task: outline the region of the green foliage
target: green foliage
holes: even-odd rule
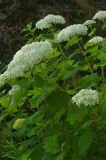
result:
[[[31,22],[23,31],[29,39],[28,43],[38,40],[49,40],[53,47],[53,50],[47,58],[27,72],[21,77],[11,81],[7,84],[7,88],[3,87],[1,88],[0,99],[0,133],[1,137],[0,144],[0,159],[7,160],[56,160],[105,160],[106,158],[106,119],[106,79],[105,74],[106,68],[106,40],[102,43],[98,45],[88,45],[87,41],[81,37],[74,36],[67,42],[60,44],[55,40],[56,36],[59,31],[55,26],[52,33],[49,31],[44,30],[45,33],[40,35],[36,32],[36,28],[33,28]],[[72,96],[77,93],[81,89],[86,89],[88,88],[93,88],[99,92],[100,102],[94,106],[86,106],[82,105],[79,107],[75,104],[72,103]],[[20,85],[20,90],[11,96],[9,93],[9,89],[14,85]],[[24,119],[24,120],[20,128],[12,128],[17,119]],[[95,28],[87,34],[90,36],[97,33]]]

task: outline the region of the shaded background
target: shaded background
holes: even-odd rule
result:
[[[66,20],[67,24],[79,23],[83,22],[88,18],[92,18],[93,15],[99,10],[106,10],[106,0],[0,0],[0,62],[1,60],[0,68],[4,67],[5,65],[9,63],[15,53],[20,47],[26,43],[26,40],[20,32],[29,22],[33,22],[34,25],[37,20],[38,20],[50,13],[62,15]]]

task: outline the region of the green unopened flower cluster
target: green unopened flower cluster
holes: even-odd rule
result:
[[[23,124],[25,120],[24,118],[19,118],[21,119],[17,119],[14,124],[13,127],[13,129],[18,129],[23,127]]]
[[[99,96],[97,91],[96,90],[88,89],[83,89],[81,90],[77,93],[77,94],[72,97],[72,102],[76,104],[78,106],[84,105],[85,106],[93,106],[99,103]]]

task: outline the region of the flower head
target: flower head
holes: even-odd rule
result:
[[[20,86],[16,85],[15,84],[9,92],[9,95],[13,95],[19,92],[20,90]]]
[[[18,129],[23,127],[23,124],[25,120],[24,118],[19,118],[21,119],[17,119],[14,124],[13,127],[13,129]]]
[[[14,55],[13,60],[9,63],[6,71],[0,76],[1,82],[1,84],[3,84],[5,79],[7,79],[7,80],[22,76],[25,73],[23,72],[30,70],[28,69],[32,69],[33,66],[38,64],[39,63],[45,58],[46,58],[48,54],[52,51],[52,45],[47,41],[42,41],[40,42],[34,42],[30,44],[27,44],[20,49],[22,50],[20,50]]]
[[[36,24],[36,28],[41,29],[42,30],[46,28],[50,28],[52,26],[51,23],[47,23],[44,19],[39,20]]]
[[[94,37],[88,41],[88,42],[96,44],[98,44],[104,40],[103,38],[99,36],[96,36]]]
[[[103,21],[106,19],[106,11],[98,11],[93,18],[93,20],[97,19]]]
[[[97,23],[93,20],[86,20],[84,23],[85,26],[87,26]]]
[[[86,106],[94,106],[94,105],[99,103],[99,96],[97,91],[96,90],[88,89],[83,89],[81,90],[77,93],[77,94],[72,97],[72,101],[74,104],[75,102],[77,106],[83,105]]]
[[[57,37],[57,40],[60,42],[67,41],[71,38],[70,37],[77,35],[86,35],[87,33],[88,28],[84,25],[82,24],[73,24],[75,25],[71,25],[67,27],[61,31],[60,32]]]
[[[51,24],[64,24],[65,22],[64,18],[62,16],[49,14],[50,15],[48,15],[36,23],[36,28],[41,29],[49,28],[53,25]]]

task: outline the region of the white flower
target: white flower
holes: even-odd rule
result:
[[[41,30],[46,28],[50,28],[52,25],[48,23],[43,19],[39,20],[36,24],[36,28],[41,29]]]
[[[103,21],[106,19],[106,11],[98,11],[93,18],[93,20],[97,19]]]
[[[94,106],[94,105],[99,103],[99,96],[97,91],[96,90],[88,89],[83,89],[81,90],[77,93],[77,94],[72,97],[72,101],[74,104],[75,102],[77,106],[83,105],[86,106]]]
[[[64,24],[65,22],[64,18],[63,17],[59,15],[54,15],[50,14],[48,15],[44,18],[46,21],[46,22],[54,24]]]
[[[14,95],[20,91],[20,86],[18,85],[14,85],[10,91],[9,90],[9,95]]]
[[[88,41],[88,42],[96,44],[98,44],[104,40],[103,38],[99,36],[96,36],[94,37]]]
[[[62,16],[49,14],[50,15],[48,15],[36,23],[36,28],[41,29],[49,28],[53,25],[51,24],[64,24],[65,22],[64,18]]]
[[[88,26],[96,23],[94,20],[86,20],[84,23],[84,25]]]
[[[21,119],[17,119],[14,124],[13,127],[13,129],[18,129],[23,127],[23,122],[26,120],[23,118],[19,118]]]
[[[71,38],[70,37],[77,35],[86,35],[87,33],[88,28],[84,25],[82,24],[73,24],[75,25],[71,25],[67,27],[61,31],[60,32],[57,37],[57,40],[60,42],[67,41]]]
[[[13,58],[13,59],[9,64],[6,71],[0,76],[1,82],[1,84],[3,84],[5,79],[7,79],[7,80],[15,78],[23,75],[25,71],[29,71],[27,70],[32,69],[33,66],[38,64],[39,63],[45,58],[49,55],[48,54],[52,51],[52,46],[49,42],[45,41],[41,41],[43,42],[34,42],[30,44],[28,44],[24,46],[17,52],[16,53]]]

